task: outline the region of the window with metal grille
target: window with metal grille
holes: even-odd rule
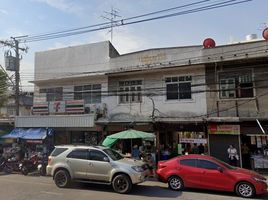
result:
[[[119,103],[123,104],[126,103],[138,103],[142,102],[142,80],[132,80],[130,81],[119,81],[119,92],[118,90],[119,96]]]

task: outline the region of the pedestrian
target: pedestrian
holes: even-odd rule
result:
[[[134,145],[132,149],[132,157],[135,159],[141,159],[139,158],[140,152],[138,148],[138,145]]]
[[[241,167],[249,169],[250,167],[250,150],[246,143],[242,143],[244,144],[241,146],[242,160],[242,162],[243,166]]]
[[[229,145],[229,148],[227,150],[229,160],[229,164],[233,166],[237,166],[237,161],[239,160],[239,156],[238,155],[237,150],[233,145]]]

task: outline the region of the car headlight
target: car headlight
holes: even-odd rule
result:
[[[257,177],[252,177],[255,181],[260,182],[266,183],[266,179],[259,178]]]
[[[140,166],[132,166],[132,170],[133,169],[137,172],[143,172],[145,170]]]

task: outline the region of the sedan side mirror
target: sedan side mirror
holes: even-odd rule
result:
[[[110,161],[108,157],[104,157],[103,160],[103,161],[107,162],[111,162]]]
[[[223,173],[224,169],[222,167],[218,167],[217,170],[221,173]]]

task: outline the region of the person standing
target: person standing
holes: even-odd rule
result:
[[[237,150],[233,145],[229,145],[229,148],[227,150],[229,160],[229,164],[233,166],[237,166],[237,161],[239,160],[239,156],[238,155]]]
[[[242,158],[243,166],[241,167],[249,169],[250,167],[250,150],[246,143],[243,143],[243,145],[241,147]]]

